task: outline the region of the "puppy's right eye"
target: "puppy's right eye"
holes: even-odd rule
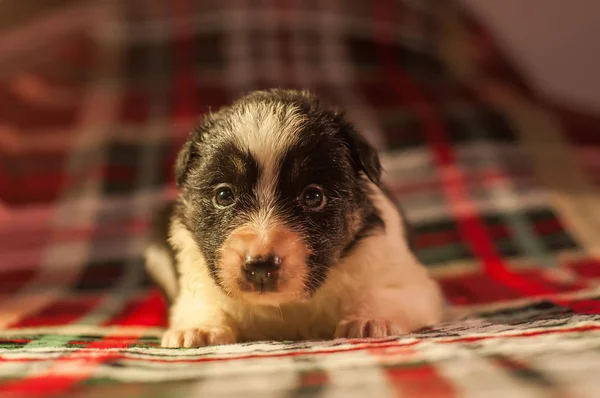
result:
[[[217,207],[223,208],[231,206],[235,201],[235,196],[232,189],[228,186],[222,186],[217,189],[215,193],[214,202]]]

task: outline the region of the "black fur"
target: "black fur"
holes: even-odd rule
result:
[[[378,186],[380,185],[381,173],[381,165],[377,151],[365,140],[363,136],[356,132],[354,128],[344,121],[341,121],[341,133],[350,150],[354,168],[362,170],[369,179]]]
[[[194,237],[207,262],[208,269],[217,281],[216,269],[219,251],[230,232],[248,220],[246,216],[258,210],[256,199],[253,194],[259,175],[259,168],[254,158],[248,153],[242,151],[230,142],[223,142],[218,148],[209,155],[204,156],[198,163],[184,190],[183,197],[193,205],[190,209],[180,205],[179,213],[183,219],[185,227],[194,232]],[[219,209],[214,206],[213,201],[215,187],[222,182],[229,183],[238,199],[235,205],[225,209]],[[234,160],[243,166],[243,170],[239,170],[233,165]]]
[[[206,116],[192,133],[178,157],[175,169],[177,183],[182,191],[174,214],[193,235],[195,240],[206,259],[213,278],[220,284],[216,271],[219,258],[219,251],[230,232],[247,221],[252,213],[259,209],[254,190],[263,171],[250,153],[239,148],[231,139],[231,119],[236,117],[236,110],[258,103],[267,104],[275,110],[275,105],[298,107],[306,120],[301,129],[301,138],[297,144],[290,148],[282,160],[276,195],[276,211],[289,228],[301,234],[311,251],[308,263],[310,274],[307,290],[312,293],[325,281],[328,269],[342,257],[349,254],[361,240],[385,226],[379,212],[371,202],[368,180],[380,185],[381,167],[376,150],[347,122],[341,113],[320,104],[318,100],[308,94],[295,91],[272,90],[252,93],[214,114]],[[317,184],[323,188],[328,202],[324,209],[316,212],[308,211],[300,205],[297,198],[308,184]],[[233,206],[223,209],[214,208],[213,199],[216,186],[223,183],[231,184],[238,199]],[[360,224],[358,228],[353,224],[358,217]]]
[[[349,255],[357,246],[362,240],[380,231],[385,229],[385,224],[383,220],[377,211],[373,211],[366,217],[362,226],[351,241],[345,246],[342,252],[342,255],[345,256]]]
[[[187,174],[187,170],[189,169],[189,165],[193,163],[196,155],[192,147],[195,140],[195,132],[192,133],[188,139],[184,144],[177,157],[175,164],[175,180],[178,187],[181,188],[185,182],[185,178]]]

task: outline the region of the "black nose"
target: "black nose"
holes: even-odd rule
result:
[[[256,256],[258,257],[245,256],[243,269],[247,280],[253,284],[262,291],[273,291],[278,275],[278,270],[281,264],[281,259],[277,256]]]

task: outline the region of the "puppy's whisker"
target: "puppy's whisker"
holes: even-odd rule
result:
[[[281,305],[276,305],[275,307],[277,315],[278,315],[280,319],[284,319],[283,311],[282,310],[280,306]]]

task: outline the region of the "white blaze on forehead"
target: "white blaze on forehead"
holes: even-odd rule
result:
[[[241,149],[248,150],[259,164],[261,172],[257,183],[256,192],[260,210],[257,218],[263,222],[268,221],[274,198],[282,160],[287,151],[298,139],[301,126],[305,119],[298,108],[292,105],[261,103],[254,103],[242,107],[232,120],[231,125],[236,142]]]

